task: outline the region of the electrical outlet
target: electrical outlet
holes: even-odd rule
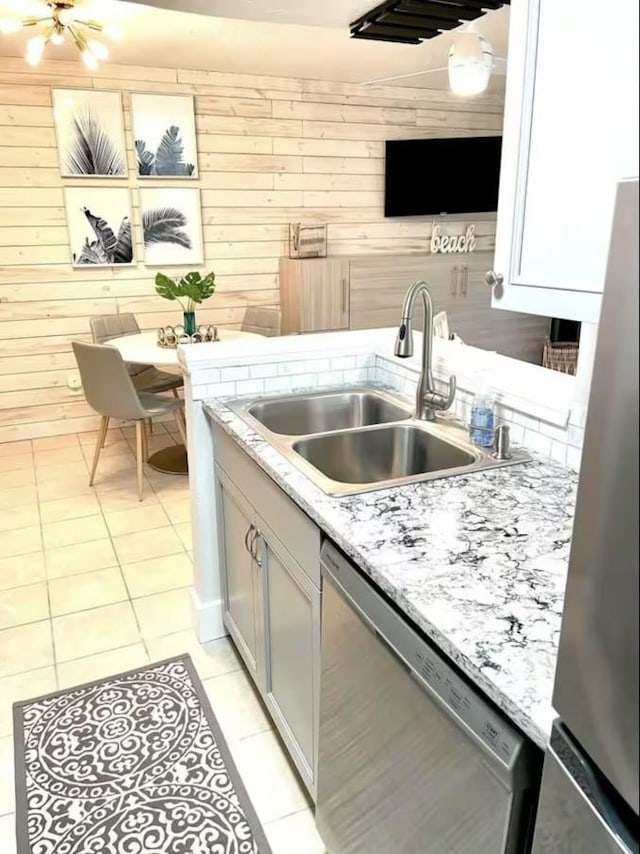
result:
[[[70,374],[67,380],[67,384],[69,388],[72,395],[80,395],[82,392],[82,384],[80,376],[77,374]]]

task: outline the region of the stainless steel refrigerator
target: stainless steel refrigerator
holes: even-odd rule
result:
[[[587,420],[553,700],[557,718],[546,755],[534,843],[534,854],[615,854],[638,851],[639,746],[638,739],[639,704],[638,565],[638,443],[638,288],[638,178],[619,183]]]

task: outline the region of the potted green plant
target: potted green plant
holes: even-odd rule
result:
[[[196,331],[195,306],[200,304],[215,293],[215,275],[212,271],[203,277],[198,271],[192,271],[179,278],[174,279],[162,273],[157,273],[155,280],[155,289],[158,295],[168,300],[179,302],[183,310],[183,316],[184,330],[187,335],[194,335]]]

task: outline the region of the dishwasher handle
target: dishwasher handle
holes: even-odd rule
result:
[[[509,792],[527,776],[521,760],[523,738],[517,736],[508,753],[508,758],[500,755],[482,736],[476,729],[482,730],[482,726],[478,727],[470,726],[454,707],[441,696],[409,663],[386,636],[367,613],[354,599],[329,564],[325,554],[321,564],[325,582],[330,582],[362,622],[376,637],[403,668],[418,687],[426,694],[428,699],[451,721],[472,744],[480,754],[485,764]],[[415,632],[389,607],[373,589],[369,583],[359,577],[356,570],[350,567],[360,584],[366,585],[369,601],[375,603],[380,614],[387,612],[387,626],[391,618],[402,630],[415,636]],[[486,709],[485,725],[491,733],[499,731],[493,722],[497,719],[497,715],[483,699],[477,697],[477,705],[482,709]],[[452,681],[457,683],[461,681],[443,660],[439,664],[443,671],[450,671]],[[427,644],[416,636],[416,641],[426,649]],[[432,658],[436,654],[431,650]],[[343,576],[342,568],[339,576]]]

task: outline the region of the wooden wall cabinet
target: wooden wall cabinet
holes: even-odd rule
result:
[[[349,262],[348,258],[295,259],[281,258],[279,267],[282,320],[282,334],[342,329],[349,329]]]
[[[549,318],[530,314],[492,310],[492,295],[484,280],[485,273],[493,264],[493,254],[488,251],[455,255],[389,255],[318,259],[292,262],[288,259],[281,259],[281,272],[286,271],[282,303],[282,326],[285,334],[347,328],[360,329],[395,326],[399,323],[402,305],[407,290],[414,281],[422,279],[429,285],[435,313],[446,310],[451,331],[457,333],[465,343],[533,363],[540,364],[544,342],[549,330]],[[320,312],[314,307],[324,304],[320,293],[323,287],[336,294],[338,281],[341,298],[346,295],[347,312],[333,315],[334,325],[330,325],[332,317],[329,311]],[[422,304],[418,301],[414,327],[421,328],[423,323]],[[306,305],[312,291],[312,305]],[[306,264],[314,265],[307,273]],[[329,294],[324,303],[332,302]]]
[[[609,248],[616,184],[622,178],[638,175],[638,16],[638,0],[612,0],[606,8],[579,0],[532,0],[511,4],[500,188],[494,272],[503,279],[502,284],[494,289],[494,307],[595,323],[598,319]]]

